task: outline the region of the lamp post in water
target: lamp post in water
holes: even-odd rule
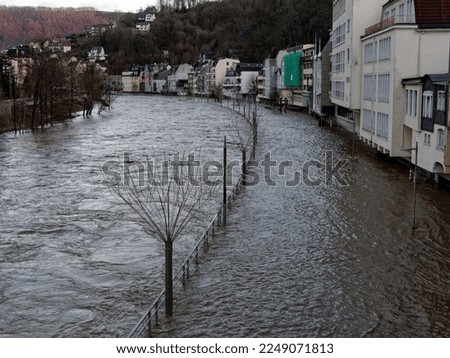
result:
[[[226,136],[224,136],[223,157],[223,212],[222,210],[223,217],[222,222],[224,226],[226,225],[227,221],[227,169],[227,144],[232,145],[240,145],[240,143],[236,142],[227,142]],[[245,157],[245,149],[243,152],[243,156]]]
[[[416,140],[415,147],[409,148],[403,148],[400,150],[410,152],[415,151],[414,175],[413,180],[414,187],[413,192],[413,216],[412,229],[414,230],[416,227],[416,198],[417,178],[417,169],[418,149],[418,143]]]

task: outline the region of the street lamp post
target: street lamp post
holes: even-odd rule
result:
[[[227,142],[226,135],[224,136],[223,157],[223,210],[222,212],[223,216],[222,220],[223,226],[226,226],[227,220],[227,144],[234,145],[240,145],[240,143],[236,142]],[[243,150],[243,156],[245,159],[245,150]],[[243,170],[246,172],[246,169]]]
[[[409,148],[403,148],[400,150],[410,152],[415,151],[414,175],[413,180],[413,208],[413,216],[412,229],[414,230],[416,227],[416,199],[417,179],[417,170],[418,150],[418,143],[416,140],[415,147]]]

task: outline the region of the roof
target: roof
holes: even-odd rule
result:
[[[420,28],[429,27],[450,27],[450,0],[415,0],[414,3],[415,7],[415,11],[416,21]]]
[[[449,80],[449,75],[447,74],[428,74],[423,77],[429,77],[432,82],[438,84],[448,84]]]
[[[402,82],[403,85],[417,85],[423,83],[428,78],[434,83],[436,84],[447,85],[449,81],[449,74],[447,73],[445,74],[427,74],[422,77],[411,78],[403,79]]]
[[[260,71],[263,67],[263,65],[259,63],[244,63],[240,62],[242,63],[238,63],[236,69],[238,72],[245,71]]]

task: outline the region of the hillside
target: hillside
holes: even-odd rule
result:
[[[75,56],[84,56],[91,47],[100,45],[104,47],[109,57],[109,70],[111,74],[120,73],[124,67],[134,63],[152,63],[166,60],[172,63],[197,62],[199,55],[211,58],[234,56],[245,62],[260,62],[269,55],[287,47],[314,42],[316,36],[320,36],[323,44],[328,40],[331,23],[332,0],[222,0],[220,1],[196,2],[190,7],[176,6],[177,1],[165,1],[148,33],[136,33],[135,28],[136,14],[103,13],[92,10],[58,9],[23,7],[0,7],[0,48],[17,43],[26,42],[36,38],[57,35],[65,35],[82,32],[86,25],[100,24],[116,20],[117,26],[100,37],[92,37],[80,39],[72,46]]]
[[[65,35],[82,32],[87,25],[100,24],[108,23],[113,19],[117,17],[117,14],[100,12],[93,10],[60,9],[25,7],[8,7],[2,6],[0,9],[0,51],[8,46],[20,43],[27,43],[35,39],[50,37],[56,35]]]
[[[118,73],[126,64],[139,63],[151,63],[166,60],[172,63],[194,63],[201,55],[210,58],[218,58],[228,56],[234,56],[245,62],[261,62],[269,55],[287,47],[308,43],[314,43],[316,36],[320,36],[323,44],[328,40],[331,21],[332,0],[221,0],[223,1],[204,2],[190,8],[178,9],[172,6],[163,7],[157,15],[156,20],[151,26],[149,33],[137,34],[130,28],[134,26],[133,19],[123,17],[116,28],[103,35],[99,42],[110,56],[110,73]],[[164,57],[163,50],[168,50],[170,58]]]

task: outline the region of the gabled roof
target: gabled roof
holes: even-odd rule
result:
[[[449,80],[449,74],[428,74],[423,77],[424,81],[426,77],[430,78],[431,81],[436,84],[444,84],[444,85],[448,84]]]
[[[450,74],[447,73],[443,74],[427,74],[422,77],[410,78],[403,79],[402,82],[403,85],[418,85],[425,82],[428,77],[434,84],[445,85],[449,84],[449,75]]]
[[[415,11],[416,21],[420,28],[433,27],[450,27],[450,0],[414,0],[415,7]]]

